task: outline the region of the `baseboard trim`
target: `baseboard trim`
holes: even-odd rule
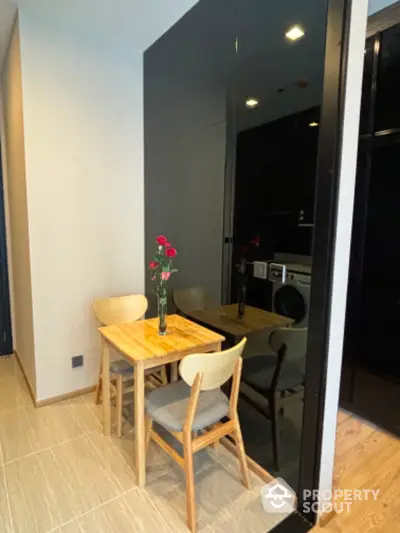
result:
[[[266,483],[273,481],[276,478],[268,472],[257,463],[253,459],[248,456],[247,457],[248,466],[251,471],[257,475],[260,479]],[[223,437],[220,441],[223,446],[233,454],[237,457],[236,447],[235,444],[226,437]]]
[[[36,408],[51,404],[60,402],[64,400],[80,396],[95,391],[96,387],[95,385],[60,395],[42,400],[37,400],[33,390],[29,381],[26,375],[25,371],[18,354],[15,349],[14,354],[22,373],[25,382],[28,388],[31,398]]]
[[[42,400],[36,401],[35,404],[37,408],[42,407],[47,405],[57,403],[69,399],[87,394],[96,390],[96,385],[92,386],[81,389],[60,395]]]
[[[336,511],[333,509],[330,510],[325,512],[321,514],[317,521],[317,525],[321,528],[326,526],[336,515]]]
[[[25,372],[25,370],[22,364],[19,356],[16,350],[14,350],[14,355],[17,361],[23,376],[25,382],[27,386],[34,405],[36,405],[36,396],[29,381]]]

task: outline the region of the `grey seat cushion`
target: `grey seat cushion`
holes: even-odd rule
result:
[[[182,431],[184,424],[188,405],[191,393],[191,388],[182,380],[151,391],[147,396],[145,404],[147,413],[159,424],[165,428],[172,431]],[[216,389],[208,391],[202,391],[200,394],[196,413],[193,425],[193,431],[201,430],[219,421],[228,414],[229,404],[229,400],[220,389]]]
[[[261,393],[266,393],[270,390],[274,374],[278,359],[276,355],[260,355],[244,360],[242,372],[242,381],[249,385]],[[297,369],[296,365],[285,362],[283,366],[277,387],[278,391],[289,389],[303,384],[304,380],[304,374]]]
[[[128,374],[133,372],[133,367],[129,362],[124,359],[119,359],[121,360],[117,360],[111,361],[110,366],[110,372],[116,374]]]
[[[120,360],[115,360],[110,363],[110,372],[114,374],[130,374],[134,372],[134,368],[125,358]],[[156,372],[160,371],[163,367],[162,365],[156,367],[144,370],[146,375]]]

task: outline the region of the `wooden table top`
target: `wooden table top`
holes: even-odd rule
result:
[[[238,318],[238,308],[237,304],[232,304],[214,308],[198,310],[185,313],[192,319],[221,331],[237,337],[265,329],[273,329],[279,327],[285,327],[293,324],[294,320],[290,318],[271,312],[249,306],[245,307],[245,314],[243,318]]]
[[[201,352],[205,351],[208,347],[224,341],[225,337],[178,315],[168,315],[167,320],[167,334],[163,336],[158,335],[158,318],[154,318],[120,325],[113,325],[98,328],[102,336],[121,353],[134,362],[149,360],[185,352],[190,353],[197,349]]]

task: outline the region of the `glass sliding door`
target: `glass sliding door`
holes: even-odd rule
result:
[[[272,4],[263,0],[200,0],[187,14],[144,53],[145,138],[145,232],[146,262],[151,260],[156,236],[164,233],[179,251],[175,263],[179,270],[170,284],[169,311],[182,314],[191,321],[224,335],[226,349],[246,338],[239,391],[239,416],[248,463],[252,473],[253,488],[247,492],[236,475],[235,436],[223,437],[218,454],[200,455],[196,481],[199,485],[199,502],[206,529],[256,532],[308,530],[316,518],[315,510],[307,514],[301,509],[303,489],[317,489],[321,436],[319,421],[323,407],[329,314],[338,177],[342,95],[346,1],[338,0],[288,0]],[[283,490],[290,505],[283,510],[270,504],[269,490]],[[157,313],[149,275],[145,289],[150,301],[149,315]],[[229,381],[221,389],[229,396],[233,387]],[[296,494],[299,504],[297,513],[294,504]]]
[[[313,264],[312,250],[321,106],[323,93],[327,18],[327,2],[283,2],[272,7],[262,0],[237,1],[237,17],[235,24],[237,39],[236,67],[234,71],[234,106],[235,121],[232,183],[233,217],[231,226],[226,227],[225,234],[232,238],[231,251],[231,277],[228,298],[231,303],[238,302],[241,277],[238,266],[244,260],[247,266],[246,303],[248,308],[290,319],[290,332],[285,332],[288,323],[274,333],[272,328],[259,329],[255,323],[247,335],[248,340],[244,354],[243,377],[240,411],[247,454],[272,475],[281,477],[296,491],[298,485],[302,437],[304,384]],[[287,345],[287,352],[280,359],[276,336]],[[266,274],[260,275],[260,264],[264,264]]]

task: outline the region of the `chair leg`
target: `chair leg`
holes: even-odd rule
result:
[[[122,438],[122,423],[123,417],[122,418],[123,395],[123,379],[122,375],[117,375],[116,384],[116,415],[117,421],[116,419],[117,434],[118,438]]]
[[[280,416],[284,416],[285,410],[284,412],[284,407],[280,407],[279,410],[279,414]],[[285,398],[284,397],[284,392],[283,390],[280,396],[281,399]]]
[[[153,424],[153,419],[148,415],[146,415],[145,426],[145,437],[146,459],[149,445],[151,440],[151,432]]]
[[[171,363],[171,373],[170,378],[171,382],[175,382],[178,381],[179,373],[178,366],[178,362],[175,362]]]
[[[166,366],[164,365],[161,370],[160,373],[161,381],[163,385],[167,385],[168,383],[168,379]]]
[[[279,438],[278,415],[278,404],[277,400],[276,395],[272,395],[269,400],[271,423],[272,439],[273,451],[274,467],[276,471],[280,471],[279,450]]]
[[[100,404],[101,399],[102,387],[102,370],[101,365],[100,363],[100,368],[99,375],[96,387],[95,396],[95,403],[96,405]]]
[[[238,418],[236,418],[234,435],[236,447],[237,455],[239,462],[241,475],[243,484],[247,489],[251,490],[251,484],[248,467],[247,458],[245,451],[240,425]]]
[[[192,442],[191,434],[184,433],[184,467],[186,486],[187,525],[191,533],[196,533],[196,509],[195,496],[194,473]]]

